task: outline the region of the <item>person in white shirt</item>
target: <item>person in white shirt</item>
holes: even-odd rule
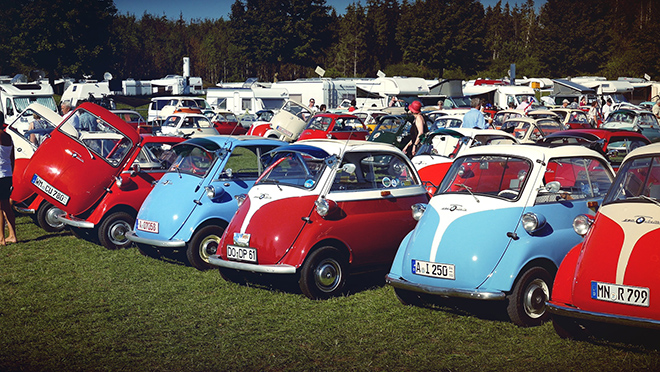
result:
[[[602,111],[603,120],[606,120],[608,117],[612,110],[612,100],[610,99],[608,99],[606,104],[603,107],[601,111]]]

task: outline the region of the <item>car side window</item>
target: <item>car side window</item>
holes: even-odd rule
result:
[[[257,154],[251,149],[246,147],[238,146],[233,149],[225,165],[225,173],[230,168],[233,177],[238,177],[243,179],[252,178],[256,179],[259,175],[259,168],[258,164],[259,160]]]
[[[417,181],[414,177],[414,173],[408,166],[405,160],[394,154],[364,153],[354,153],[346,155],[340,167],[337,172],[331,191],[372,190],[379,190],[391,188],[398,188],[418,185]]]
[[[551,159],[548,163],[543,179],[544,185],[538,193],[534,204],[541,204],[565,201],[570,200],[580,200],[592,198],[604,197],[610,187],[612,180],[610,174],[607,170],[607,166],[597,159],[584,157],[571,157],[567,158],[561,158]],[[560,187],[558,192],[550,192],[544,187],[551,182],[558,182]]]

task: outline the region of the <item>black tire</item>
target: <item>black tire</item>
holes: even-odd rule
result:
[[[533,267],[525,272],[515,284],[512,292],[508,297],[507,313],[512,322],[517,325],[523,327],[539,326],[550,318],[545,302],[549,300],[551,292],[552,282],[552,278],[548,271],[540,267]]]
[[[211,255],[216,254],[219,248],[220,241],[225,229],[224,227],[216,225],[210,225],[204,227],[195,233],[187,246],[186,255],[190,264],[199,270],[206,270],[216,267],[209,263],[208,259]]]
[[[425,303],[420,293],[415,292],[398,288],[395,288],[394,290],[397,298],[402,304],[408,306],[408,305],[413,306],[423,306]]]
[[[57,220],[56,217],[59,214],[65,214],[62,210],[47,202],[43,202],[39,207],[36,214],[36,222],[39,227],[48,232],[58,232],[63,231],[66,226],[65,224]]]
[[[160,251],[155,247],[150,245],[144,244],[136,243],[138,250],[142,255],[153,258],[160,258],[161,256]]]
[[[131,246],[132,242],[125,237],[126,233],[132,230],[132,228],[135,222],[135,217],[128,213],[119,211],[112,213],[104,218],[98,229],[98,237],[100,244],[106,248],[111,250],[127,248]]]
[[[573,319],[561,316],[553,315],[552,317],[552,321],[555,331],[559,337],[564,339],[585,340],[588,336],[587,330],[584,328]]]
[[[346,283],[347,269],[347,263],[340,251],[336,248],[331,246],[326,246],[313,251],[306,259],[301,271],[299,282],[300,289],[309,299],[326,299],[341,294]]]

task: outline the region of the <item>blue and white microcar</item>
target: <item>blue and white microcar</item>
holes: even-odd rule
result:
[[[594,215],[597,207],[602,201],[613,179],[613,173],[606,159],[592,150],[576,146],[550,148],[528,145],[500,145],[496,146],[482,146],[468,150],[454,161],[438,190],[427,205],[420,204],[413,207],[413,215],[420,220],[414,230],[405,237],[400,246],[386,281],[395,288],[395,292],[401,303],[421,305],[428,296],[507,301],[507,312],[513,323],[522,326],[539,325],[548,318],[544,303],[549,299],[555,273],[566,253],[582,239],[573,229],[574,218],[579,215]]]
[[[190,139],[173,147],[177,157],[168,171],[160,180],[146,198],[139,210],[133,230],[127,234],[127,238],[136,243],[140,251],[147,256],[157,256],[164,250],[184,250],[191,265],[201,270],[214,267],[208,263],[208,257],[217,252],[218,243],[225,229],[239,206],[233,196],[247,193],[264,170],[260,160],[261,155],[286,143],[278,140],[249,136],[210,136]]]

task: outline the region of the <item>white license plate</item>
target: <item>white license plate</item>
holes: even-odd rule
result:
[[[227,245],[227,258],[229,259],[257,263],[257,250],[254,248],[241,247],[232,245]]]
[[[455,280],[455,266],[452,264],[445,264],[423,261],[412,259],[412,272],[413,274],[437,278],[448,279]]]
[[[624,304],[648,307],[649,303],[650,293],[649,288],[621,285],[616,284],[592,281],[591,284],[591,296],[593,299]]]
[[[158,234],[159,230],[159,223],[157,222],[139,219],[137,221],[137,230],[154,233]]]
[[[37,175],[35,173],[31,181],[34,185],[59,202],[64,205],[67,205],[70,197],[54,187]]]

